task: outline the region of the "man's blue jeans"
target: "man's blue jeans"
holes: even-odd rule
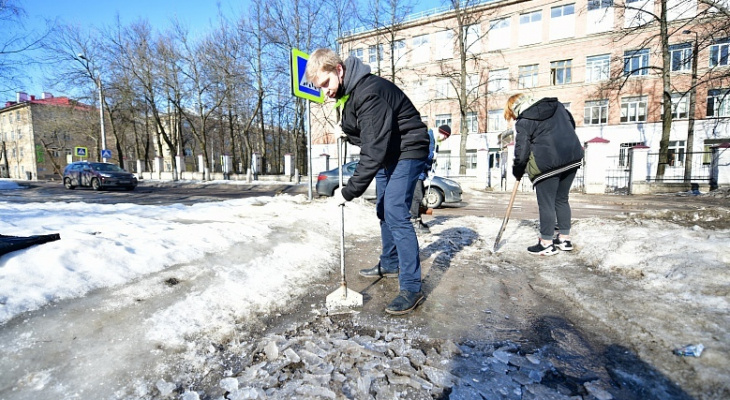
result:
[[[425,160],[406,159],[380,169],[375,177],[376,181],[377,200],[376,207],[381,229],[382,251],[380,258],[381,269],[392,270],[400,267],[399,278],[400,289],[415,292],[421,291],[421,268],[419,254],[419,246],[416,234],[410,219],[410,208],[416,183],[419,175],[425,169]]]

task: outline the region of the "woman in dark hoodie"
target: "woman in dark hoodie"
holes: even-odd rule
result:
[[[317,87],[322,89],[328,97],[337,100],[336,104],[341,114],[341,131],[336,135],[344,134],[349,142],[360,147],[360,159],[352,176],[344,187],[335,191],[335,201],[341,205],[363,194],[373,179],[376,180],[377,203],[376,208],[381,228],[382,252],[379,263],[374,267],[361,270],[360,275],[372,278],[399,277],[400,294],[386,307],[386,312],[397,315],[409,313],[423,300],[418,240],[410,219],[410,206],[418,176],[424,169],[429,152],[429,139],[427,128],[421,120],[420,114],[403,91],[390,81],[370,73],[370,68],[355,57],[349,57],[345,62],[331,49],[317,49],[310,55],[306,70],[306,78]]]
[[[575,132],[575,123],[573,117],[556,98],[544,98],[537,101],[524,94],[517,94],[510,97],[505,108],[504,116],[507,121],[515,120],[515,153],[513,167],[513,174],[519,181],[526,171],[536,191],[539,211],[540,236],[537,244],[527,248],[528,252],[538,255],[555,255],[558,249],[568,251],[573,249],[570,236],[571,222],[571,211],[569,203],[569,192],[577,170],[581,165],[584,154],[582,146]],[[554,239],[556,219],[559,233]]]

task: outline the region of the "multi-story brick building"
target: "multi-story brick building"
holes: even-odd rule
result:
[[[41,99],[19,92],[16,101],[8,101],[0,111],[0,176],[16,179],[43,179],[60,178],[65,165],[78,157],[74,157],[74,147],[87,147],[91,160],[96,160],[93,154],[98,154],[98,117],[93,108],[65,97],[54,97],[49,93],[43,93]]]
[[[460,175],[458,166],[465,162],[467,177],[476,173],[477,152],[485,148],[490,150],[490,165],[495,162],[510,139],[503,111],[506,100],[512,94],[523,92],[536,97],[558,97],[575,116],[578,135],[584,143],[596,138],[608,141],[617,168],[625,170],[627,149],[638,144],[649,146],[652,152],[658,153],[662,134],[662,103],[663,85],[660,72],[663,65],[660,24],[652,19],[661,12],[661,1],[627,0],[621,3],[610,0],[492,0],[478,3],[462,10],[442,9],[408,18],[394,29],[365,30],[348,34],[340,40],[342,57],[355,56],[370,64],[373,72],[395,81],[412,99],[429,127],[450,124],[454,135],[440,146],[439,159],[449,161],[440,165],[438,172],[447,175]],[[726,14],[695,0],[667,0],[668,47],[673,121],[669,143],[669,173],[682,171],[687,149],[693,50],[698,39],[697,77],[693,152],[700,152],[723,142],[730,142],[730,60],[728,53],[730,38],[711,35],[713,24],[727,19]],[[324,143],[319,152],[330,153],[326,125],[316,122],[331,108],[326,105],[321,109],[313,108],[313,139]],[[708,155],[697,154],[693,158],[693,173],[702,174],[709,164]],[[466,140],[466,158],[458,157],[464,128],[468,133]],[[460,35],[464,44],[465,74],[461,73]]]

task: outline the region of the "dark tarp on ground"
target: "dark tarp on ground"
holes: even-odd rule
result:
[[[54,233],[56,234],[38,235],[25,237],[0,235],[0,256],[10,252],[26,248],[34,245],[46,243],[60,239],[60,234]]]

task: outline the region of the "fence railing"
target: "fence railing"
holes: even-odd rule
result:
[[[664,175],[661,179],[657,178],[657,168],[659,164],[659,153],[649,153],[647,163],[647,181],[653,182],[657,181],[687,183],[696,182],[709,182],[711,175],[711,152],[692,152],[689,182],[685,178],[685,170],[686,154],[669,154],[669,159],[664,171]]]

